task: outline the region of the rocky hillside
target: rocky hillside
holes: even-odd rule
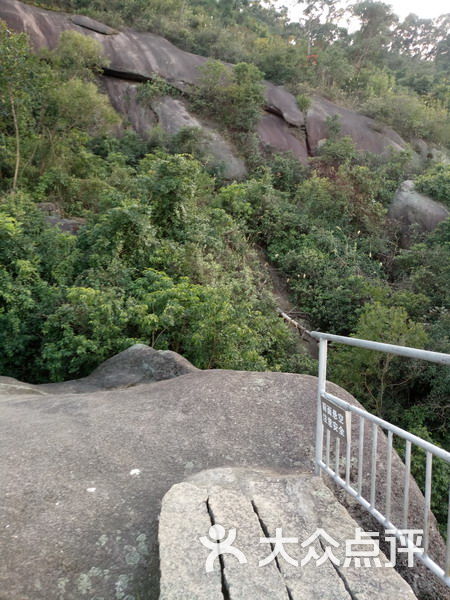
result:
[[[246,171],[238,152],[219,132],[191,112],[183,96],[189,97],[191,87],[197,83],[201,74],[199,70],[206,62],[206,58],[181,50],[165,39],[157,35],[129,30],[118,31],[87,17],[45,10],[14,0],[3,0],[0,7],[0,17],[14,30],[27,33],[36,48],[55,48],[63,31],[72,30],[95,39],[103,45],[107,65],[104,69],[103,83],[113,105],[140,134],[148,136],[157,124],[172,136],[184,127],[201,127],[206,135],[205,149],[219,163],[224,163],[226,177],[231,179],[244,177]],[[328,136],[327,119],[338,116],[342,134],[351,137],[359,150],[386,156],[392,150],[401,151],[407,144],[395,131],[370,118],[341,107],[323,98],[315,96],[306,114],[298,108],[295,97],[284,88],[265,82],[265,106],[257,127],[257,133],[262,144],[273,151],[293,153],[304,165],[309,157],[315,155],[320,145]],[[139,102],[139,82],[151,81],[156,75],[162,77],[170,86],[182,92],[181,98],[161,97],[147,106]]]

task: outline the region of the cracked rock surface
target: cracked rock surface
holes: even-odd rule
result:
[[[161,600],[247,600],[254,597],[260,600],[413,600],[417,597],[408,585],[392,567],[358,567],[354,564],[343,566],[345,555],[345,541],[355,538],[356,523],[320,478],[308,474],[288,475],[267,471],[228,468],[201,472],[187,481],[173,486],[163,499],[159,528],[159,537],[161,564]],[[214,562],[214,571],[205,573],[205,563],[210,550],[200,543],[199,537],[207,536],[210,525],[222,525],[227,533],[235,527],[237,535],[233,546],[242,551],[248,562],[242,565],[232,554],[225,554]],[[320,528],[325,531],[340,547],[332,547],[333,556],[339,566],[327,557],[319,567],[313,559],[301,567],[301,561],[309,551],[300,545]],[[284,547],[290,558],[297,562],[298,566],[291,564],[280,555],[264,567],[258,564],[272,552],[273,544],[260,543],[260,538],[275,537],[277,528],[281,528],[283,537],[297,538],[299,543],[287,543]],[[326,544],[319,538],[310,545],[318,557],[322,557]],[[389,561],[381,552],[380,559],[382,566]]]

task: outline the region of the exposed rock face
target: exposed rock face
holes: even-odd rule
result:
[[[414,149],[422,161],[427,161],[429,160],[437,162],[446,164],[450,164],[450,153],[446,149],[437,147],[434,145],[428,143],[421,139],[416,139],[411,143]]]
[[[371,567],[357,568],[354,561],[344,567],[346,540],[354,539],[358,524],[339,503],[321,479],[308,474],[290,475],[244,469],[217,469],[202,472],[185,482],[173,486],[163,499],[159,525],[161,576],[161,600],[178,600],[183,597],[192,600],[241,600],[253,598],[261,600],[368,600],[417,599],[409,586],[392,567],[378,569],[372,561]],[[222,562],[216,559],[213,571],[206,574],[205,565],[210,551],[198,541],[200,537],[207,537],[210,526],[221,525],[227,533],[234,528],[237,534],[233,546],[243,553],[248,563],[242,564],[232,555],[224,554]],[[330,546],[337,564],[328,559],[318,567],[314,559],[301,567],[301,563],[311,549],[300,546],[321,528],[338,544],[339,548]],[[282,528],[282,537],[297,538],[298,542],[286,544],[285,549],[291,559],[297,561],[298,565],[288,563],[283,557],[264,566],[258,566],[271,552],[270,544],[260,544],[260,538],[275,538],[277,528]],[[312,545],[319,558],[325,553],[318,539]],[[379,559],[383,566],[389,561],[381,552]]]
[[[334,116],[338,117],[342,135],[351,137],[359,150],[379,154],[386,154],[391,150],[400,151],[404,149],[406,145],[403,139],[393,130],[385,126],[380,125],[372,119],[345,108],[339,106],[323,98],[315,97],[307,113],[306,122],[309,144],[313,155],[317,150],[321,141],[328,137],[327,119]]]
[[[125,123],[130,125],[144,137],[148,137],[151,133],[153,129],[158,123],[157,117],[151,109],[143,103],[138,101],[138,84],[136,83],[108,76],[103,78],[102,82],[106,91],[110,98],[112,106],[125,117]]]
[[[63,218],[56,216],[47,216],[46,221],[51,225],[59,228],[62,232],[71,234],[72,235],[76,235],[81,227],[85,224],[85,218]]]
[[[420,233],[425,233],[433,231],[439,223],[446,219],[450,216],[450,212],[444,205],[417,191],[413,181],[407,179],[400,187],[396,193],[389,210],[389,216],[400,223],[403,236],[403,242],[407,244],[414,229]]]
[[[305,124],[304,114],[299,110],[295,97],[291,94],[282,86],[276,86],[269,82],[266,82],[266,91],[265,95],[266,99],[266,106],[269,111],[274,112],[279,115],[290,125],[300,127]]]
[[[164,78],[179,90],[185,91],[199,80],[200,68],[208,58],[183,51],[162,37],[149,33],[140,33],[128,29],[119,32],[90,18],[45,10],[14,0],[2,0],[0,7],[0,17],[13,29],[28,33],[35,48],[56,47],[61,32],[70,29],[95,38],[102,44],[109,63],[105,73],[119,79],[118,83],[107,77],[105,85],[114,107],[124,114],[135,129],[142,134],[147,135],[155,123],[155,115],[147,108],[140,106],[136,99],[136,89],[130,86],[130,80],[145,81],[157,74]],[[290,151],[304,163],[309,153],[315,154],[320,142],[329,135],[326,120],[328,116],[338,115],[341,123],[342,133],[351,136],[360,150],[386,155],[390,149],[401,150],[406,144],[399,135],[389,128],[378,125],[374,120],[338,106],[322,98],[315,98],[306,116],[299,110],[295,98],[285,88],[265,82],[266,113],[262,118],[258,131],[263,144],[278,152]],[[241,170],[241,162],[234,152],[231,159],[229,145],[224,153],[223,139],[216,132],[217,140],[211,147],[218,146],[217,153],[232,161],[229,167],[230,178],[234,178],[234,173]],[[309,145],[303,139],[305,126]]]
[[[158,121],[161,127],[168,133],[172,135],[176,134],[186,127],[199,129],[201,134],[199,144],[201,150],[205,153],[207,161],[222,169],[223,176],[227,179],[240,179],[244,178],[247,172],[244,162],[235,156],[231,146],[220,134],[204,124],[197,118],[190,114],[184,102],[181,100],[170,97],[164,97],[152,103],[154,111],[158,116]]]
[[[294,374],[221,371],[199,371],[176,354],[156,351],[139,344],[101,365],[89,378],[65,383],[30,386],[9,378],[0,381],[0,391],[6,392],[0,403],[0,480],[2,484],[0,494],[0,543],[4,560],[0,561],[1,597],[7,600],[79,600],[83,597],[136,600],[139,591],[142,597],[157,598],[159,565],[156,551],[157,525],[161,499],[171,486],[202,470],[230,466],[261,467],[287,473],[312,470],[315,421],[316,378]],[[400,515],[404,468],[398,456],[393,459],[393,520]],[[386,441],[380,434],[376,506],[382,506],[385,487]],[[411,481],[411,526],[421,526],[424,502],[415,482]],[[410,570],[418,588],[429,592],[428,599],[440,600],[430,575],[418,577],[420,571]],[[434,554],[443,554],[443,546],[433,519],[430,544]],[[352,396],[330,383],[327,389],[353,403]],[[367,444],[366,467],[370,460],[370,444]]]
[[[46,222],[55,227],[58,227],[62,232],[77,236],[78,231],[85,223],[85,219],[77,217],[71,218],[63,218],[61,214],[61,209],[55,204],[51,202],[42,202],[37,204],[38,208],[44,213]]]
[[[156,125],[169,135],[174,135],[184,128],[199,128],[199,146],[209,163],[218,169],[226,180],[241,179],[246,176],[247,170],[244,162],[237,157],[231,144],[227,141],[216,131],[191,114],[188,110],[184,101],[167,96],[153,101],[150,106],[138,100],[139,83],[122,80],[115,77],[104,77],[103,80],[105,89],[110,97],[113,107],[125,117],[135,130],[145,137],[150,137]]]
[[[87,377],[61,383],[40,384],[34,388],[49,393],[82,393],[99,390],[106,390],[131,387],[140,384],[169,379],[190,373],[198,371],[191,363],[178,354],[171,351],[164,351],[156,350],[143,344],[136,344],[104,362]]]
[[[303,164],[307,164],[308,158],[308,152],[304,132],[293,127],[289,127],[285,121],[280,117],[274,114],[266,113],[260,120],[257,131],[262,144],[270,149],[276,148],[278,152],[289,152],[299,159]]]
[[[118,33],[118,31],[112,28],[89,17],[81,15],[73,15],[70,20],[75,24],[85,28],[96,32],[105,35],[113,35]]]
[[[116,32],[108,27],[91,19],[77,16],[74,18],[64,13],[49,11],[25,4],[16,0],[3,0],[0,9],[0,17],[16,30],[28,33],[35,47],[39,48],[46,47],[54,48],[57,44],[60,35],[64,30],[72,29],[95,38],[102,44],[109,62],[109,71],[125,79],[146,80],[157,74],[173,84],[183,88],[198,81],[200,74],[198,69],[209,59],[179,49],[163,37],[148,33],[141,33],[128,30],[111,35]],[[267,84],[267,102],[289,122],[293,124],[302,124],[302,115],[296,106],[294,97],[283,88]]]

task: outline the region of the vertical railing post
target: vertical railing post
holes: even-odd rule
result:
[[[446,553],[444,571],[446,577],[450,577],[450,487],[449,485],[448,503],[447,526],[447,534]]]
[[[315,474],[320,476],[321,470],[319,463],[323,458],[323,428],[321,403],[322,395],[326,390],[327,355],[327,339],[320,339],[319,344],[319,358],[318,381],[317,406],[316,423],[316,436],[315,459]]]

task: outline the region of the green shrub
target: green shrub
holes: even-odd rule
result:
[[[439,164],[433,166],[415,180],[416,188],[423,193],[428,195],[435,199],[444,203],[450,207],[450,164]]]
[[[338,138],[330,137],[319,147],[317,154],[320,158],[322,162],[331,166],[336,166],[342,163],[354,161],[357,157],[357,152],[353,140],[349,137]]]
[[[253,65],[245,63],[240,63],[231,68],[218,61],[209,60],[201,68],[201,77],[193,92],[195,106],[199,109],[211,114],[233,130],[242,131],[252,131],[259,119],[264,100],[262,82],[262,73]]]
[[[298,106],[301,111],[306,113],[310,107],[311,105],[311,99],[304,94],[298,94],[296,97],[296,101]]]
[[[367,350],[363,350],[345,346],[337,349],[334,354],[332,373],[339,383],[348,389],[369,409],[375,411],[378,415],[386,418],[389,410],[389,399],[396,390],[397,386],[417,369],[417,365],[412,361],[407,361],[389,354]],[[428,338],[423,325],[410,320],[406,311],[400,307],[388,307],[376,302],[367,304],[361,311],[353,335],[358,338],[400,345],[422,348],[426,345]]]
[[[450,120],[449,113],[438,103],[431,102],[427,104],[418,96],[405,92],[393,92],[380,96],[374,96],[367,100],[363,107],[366,114],[391,126],[399,133],[407,139],[422,138],[445,145],[450,145]]]
[[[43,52],[44,56],[48,57],[55,66],[65,73],[66,77],[75,77],[85,79],[91,79],[109,65],[109,61],[105,55],[101,43],[95,39],[74,31],[65,31],[61,33],[57,47],[51,52]]]
[[[297,187],[301,182],[305,180],[308,174],[308,169],[300,163],[298,159],[291,153],[275,153],[269,158],[267,162],[272,174],[272,180],[275,188],[293,195]]]
[[[165,96],[175,96],[179,94],[177,90],[172,86],[163,78],[158,75],[154,75],[151,80],[143,83],[139,87],[137,97],[139,102],[149,103],[158,98]]]

